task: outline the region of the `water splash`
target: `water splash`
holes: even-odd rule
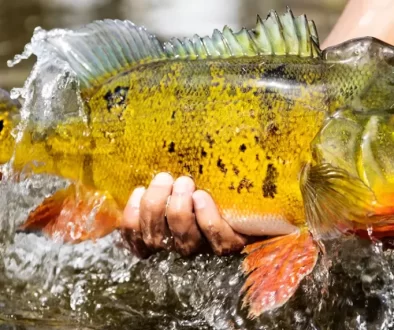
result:
[[[349,239],[327,245],[327,252],[332,264],[329,273],[325,264],[321,262],[311,276],[304,280],[296,295],[285,306],[254,321],[247,320],[245,311],[240,310],[239,290],[244,280],[239,268],[241,256],[219,257],[203,253],[192,258],[183,258],[176,254],[163,252],[143,261],[138,261],[119,246],[119,235],[115,233],[101,240],[74,245],[62,245],[35,234],[18,233],[1,248],[0,304],[2,308],[0,319],[18,320],[27,326],[29,319],[43,322],[48,327],[57,320],[66,328],[71,324],[92,328],[109,329],[319,329],[389,329],[393,318],[394,256],[389,250],[384,253],[381,246],[356,239]],[[19,188],[2,184],[1,189],[8,189],[7,194],[18,206],[18,212],[11,212],[1,223],[14,219],[23,219],[23,215],[56,187],[63,184],[41,176],[32,176],[28,184],[21,182]],[[16,220],[13,228],[17,226],[20,220]]]

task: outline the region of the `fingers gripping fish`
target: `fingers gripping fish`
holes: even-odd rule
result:
[[[253,317],[282,305],[293,295],[301,280],[313,270],[318,258],[320,239],[351,231],[360,231],[374,228],[381,233],[392,231],[394,196],[394,150],[393,146],[394,118],[389,110],[394,103],[394,47],[372,38],[361,38],[321,51],[314,24],[303,16],[295,17],[290,10],[279,17],[274,11],[263,21],[259,17],[253,30],[243,29],[235,34],[228,26],[209,37],[178,40],[174,39],[163,44],[145,30],[127,21],[111,20],[98,21],[74,31],[66,30],[59,34],[48,34],[41,45],[70,66],[79,79],[86,120],[77,116],[57,122],[37,138],[40,122],[25,126],[22,137],[16,144],[10,133],[14,124],[12,120],[3,121],[0,136],[2,162],[8,161],[10,146],[14,152],[11,165],[16,172],[34,160],[44,164],[34,171],[69,178],[74,184],[48,197],[29,217],[22,228],[43,230],[50,236],[73,242],[99,238],[119,228],[130,191],[140,185],[147,185],[155,173],[169,170],[174,176],[191,175],[199,188],[208,190],[216,201],[224,218],[238,232],[262,237],[261,241],[245,247],[244,273],[248,275],[244,287],[244,305],[249,307],[249,316]],[[2,116],[8,118],[7,109],[0,108]],[[3,102],[10,102],[2,95]]]

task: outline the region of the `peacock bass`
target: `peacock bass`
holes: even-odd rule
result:
[[[64,119],[49,127],[26,120],[15,133],[15,121],[9,108],[0,108],[0,159],[17,173],[34,161],[33,171],[71,179],[73,184],[49,197],[31,213],[23,228],[42,230],[51,236],[73,242],[99,238],[118,228],[122,219],[122,211],[133,188],[148,185],[154,174],[165,170],[176,176],[191,175],[199,188],[208,190],[218,205],[225,220],[239,233],[262,236],[261,241],[245,247],[244,272],[248,275],[243,289],[245,306],[249,306],[249,316],[254,317],[284,304],[294,293],[302,279],[312,271],[317,261],[322,239],[346,232],[371,229],[383,235],[393,231],[394,209],[394,117],[391,109],[394,104],[394,48],[372,37],[361,38],[321,51],[314,23],[303,16],[295,17],[290,10],[280,16],[272,11],[264,21],[259,18],[253,30],[243,29],[236,33],[226,26],[221,33],[216,29],[211,37],[176,39],[161,43],[144,29],[127,21],[111,20],[97,21],[74,31],[66,30],[46,36],[40,44],[57,59],[64,62],[78,76],[84,115]]]

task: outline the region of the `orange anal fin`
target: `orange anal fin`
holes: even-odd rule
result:
[[[367,229],[362,228],[355,230],[356,235],[357,235],[362,238],[368,239],[375,238],[377,239],[390,237],[394,237],[394,224],[388,224],[386,225],[379,226],[375,225],[369,227],[371,228]]]
[[[60,190],[53,195],[45,199],[35,210],[31,211],[27,220],[19,229],[22,230],[33,231],[37,231],[41,230],[45,232],[51,228],[53,224],[59,216],[62,209],[64,200],[67,196],[67,190]]]
[[[36,231],[40,230],[52,238],[59,241],[75,243],[90,239],[97,239],[106,235],[118,228],[122,220],[122,213],[114,200],[107,194],[90,189],[80,185],[71,184],[68,188],[58,191],[53,195],[47,198],[34,210],[30,213],[26,223],[21,226],[19,230],[32,231]]]
[[[249,306],[249,317],[254,318],[265,312],[281,306],[287,302],[295,292],[303,278],[307,275],[311,273],[318,259],[319,248],[308,231],[303,231],[259,242],[246,247],[243,252],[248,254],[243,263],[243,270],[248,276],[242,289],[245,294],[243,300],[243,307]]]

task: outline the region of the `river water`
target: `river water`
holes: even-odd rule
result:
[[[122,248],[119,233],[114,233],[101,240],[74,245],[61,245],[36,234],[16,233],[16,227],[22,223],[29,211],[47,195],[66,184],[60,180],[26,173],[27,179],[17,184],[5,181],[0,186],[0,330],[15,329],[216,329],[393,329],[394,297],[394,255],[391,250],[384,251],[380,245],[352,238],[327,244],[327,257],[321,259],[313,274],[305,279],[294,297],[284,306],[253,321],[247,319],[240,305],[239,291],[244,279],[240,271],[241,256],[218,257],[210,254],[201,254],[191,258],[183,258],[175,253],[160,253],[142,262]],[[1,1],[0,2],[1,25],[0,34],[0,87],[9,88],[22,85],[30,69],[32,61],[27,61],[9,70],[3,63],[22,49],[31,36],[33,28],[40,25],[46,28],[80,25],[97,18],[111,17],[130,18],[147,26],[152,23],[155,32],[163,38],[175,33],[179,35],[190,34],[185,25],[188,20],[202,34],[208,24],[222,26],[227,18],[232,26],[252,25],[256,11],[263,13],[269,9],[264,7],[270,5],[283,10],[282,2],[268,2],[262,7],[259,2],[246,1],[242,6],[237,1],[227,2],[230,9],[220,11],[220,6],[213,6],[218,14],[205,14],[210,2],[200,1],[205,9],[195,6],[192,12],[207,24],[199,24],[190,17],[178,20],[176,25],[163,22],[174,22],[174,13],[186,15],[189,9],[173,1],[79,1],[76,7],[74,1]],[[294,0],[298,12],[303,11],[315,13],[324,25],[320,29],[326,34],[340,11],[341,4],[325,8],[320,1],[303,7]]]

